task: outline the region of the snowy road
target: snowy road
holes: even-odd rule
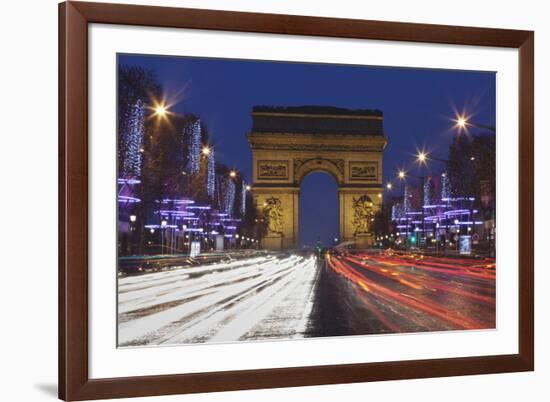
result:
[[[119,279],[118,314],[119,323],[118,346],[161,345],[210,342],[226,342],[251,339],[303,338],[308,327],[319,270],[314,259],[291,255],[280,255],[275,254],[231,262],[123,278]]]

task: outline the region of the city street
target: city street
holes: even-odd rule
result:
[[[129,346],[299,338],[306,337],[495,328],[495,260],[443,257],[417,256],[387,252],[328,254],[324,260],[284,253],[263,254],[240,260],[120,278],[118,310],[119,322],[119,346]]]
[[[123,278],[119,279],[119,290],[118,309],[119,323],[118,342],[120,346],[152,345],[209,342],[228,342],[236,340],[304,337],[311,312],[315,286],[318,275],[317,265],[314,259],[280,253],[265,255],[228,263],[211,264],[203,267],[179,269]]]
[[[327,257],[327,264],[320,277],[317,302],[313,312],[314,332],[316,336],[324,336],[454,330],[495,328],[495,260],[481,259],[433,257],[402,254],[371,252]]]

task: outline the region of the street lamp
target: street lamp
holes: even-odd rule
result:
[[[460,130],[465,130],[468,124],[468,119],[467,117],[463,115],[459,115],[455,120],[455,126]]]
[[[426,164],[427,158],[427,153],[424,151],[418,151],[417,156],[417,162],[419,162],[421,164]]]
[[[211,148],[207,146],[204,146],[202,149],[202,154],[206,156],[209,156],[211,152]]]
[[[235,178],[237,175],[236,171],[232,170],[233,171],[230,171],[229,175],[231,178]]]
[[[163,219],[161,222],[161,228],[164,230],[161,230],[161,254],[164,255],[164,235],[165,229],[167,225],[167,221]]]
[[[154,111],[153,116],[154,116],[162,120],[162,119],[166,119],[168,114],[169,114],[169,106],[163,101],[155,101],[153,107],[152,106],[153,113]]]
[[[392,184],[393,183],[389,182],[386,184],[386,188],[389,190],[393,189],[392,188]]]
[[[135,223],[137,218],[136,215],[132,214],[129,216],[130,226],[130,237],[128,246],[128,250],[130,254],[132,254],[134,250],[134,245],[135,241],[136,233]]]
[[[251,191],[251,186],[250,185],[246,185],[245,189],[247,190],[245,191]]]
[[[483,129],[493,132],[491,133],[496,133],[496,129],[495,126],[488,125],[475,122],[472,122],[470,118],[472,116],[467,116],[464,114],[460,115],[457,115],[455,119],[454,118],[455,124],[455,128],[457,128],[459,132],[465,131],[467,132],[469,126],[475,127],[479,129]]]
[[[400,180],[404,180],[406,176],[406,172],[404,170],[400,170],[398,173],[398,177]]]

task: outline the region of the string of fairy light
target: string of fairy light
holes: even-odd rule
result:
[[[244,216],[246,209],[246,198],[247,188],[249,188],[244,180],[242,181],[241,198],[241,214]]]
[[[441,198],[444,199],[450,198],[451,194],[450,182],[448,177],[446,173],[445,172],[441,174]]]
[[[188,169],[191,174],[199,173],[200,169],[200,158],[202,146],[202,136],[200,120],[198,119],[185,129],[185,133],[189,138],[187,154],[188,154]]]
[[[423,190],[423,197],[424,205],[429,205],[431,201],[432,197],[431,190],[432,186],[431,179],[430,177],[426,177],[425,179],[424,177]]]
[[[234,209],[236,188],[235,183],[231,178],[226,178],[224,181],[224,185],[225,187],[223,192],[224,196],[222,206],[222,211],[230,216],[233,216],[233,211]]]
[[[206,183],[207,193],[210,198],[214,197],[215,191],[216,176],[215,173],[215,159],[213,150],[208,146],[204,146],[202,149],[202,153],[207,159],[207,174]]]
[[[162,254],[168,249],[172,253],[190,246],[191,242],[199,238],[208,248],[213,246],[209,243],[215,240],[209,236],[222,236],[240,241],[237,234],[238,225],[246,211],[246,193],[252,189],[234,169],[228,170],[222,169],[217,173],[216,157],[213,147],[203,142],[203,129],[200,118],[187,119],[187,123],[180,131],[184,145],[182,158],[184,175],[204,175],[204,190],[210,202],[202,202],[186,197],[184,193],[174,197],[167,197],[154,201],[158,206],[154,213],[160,221],[146,222],[151,218],[146,216],[143,225],[151,235],[156,236],[160,233],[160,247]],[[119,187],[118,202],[123,212],[130,223],[130,230],[134,230],[140,219],[135,208],[142,200],[136,196],[137,185],[141,185],[141,172],[144,153],[145,125],[146,119],[151,118],[158,129],[162,126],[165,122],[169,128],[174,126],[168,117],[174,114],[164,100],[153,100],[149,105],[139,99],[135,104],[129,106],[123,118],[119,156],[121,160],[121,167],[118,180]],[[241,197],[238,212],[236,208],[236,197]],[[256,242],[256,239],[250,238],[246,242]],[[235,218],[236,213],[241,216]]]
[[[124,146],[124,152],[126,156],[123,160],[121,175],[124,179],[135,178],[139,178],[141,175],[142,157],[142,151],[144,135],[145,109],[145,103],[139,98],[129,109],[127,120],[127,130],[122,133]]]

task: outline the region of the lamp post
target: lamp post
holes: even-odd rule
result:
[[[406,181],[407,173],[405,170],[401,169],[398,172],[397,177],[401,186],[400,186],[403,191],[403,212],[405,215],[406,221],[405,244],[406,246],[410,246],[409,239],[409,228],[410,230],[409,224],[406,206],[407,202],[406,198],[408,195],[406,191],[406,183],[404,189],[402,184]]]
[[[182,234],[183,232],[182,241],[182,250],[185,250],[185,244],[186,236],[187,226],[186,224],[182,224]],[[188,247],[188,251],[189,253],[189,249]]]
[[[424,166],[428,170],[428,161],[435,161],[443,163],[448,165],[449,160],[429,156],[428,152],[421,150],[417,150],[416,161],[420,167]],[[427,241],[425,219],[425,210],[424,206],[425,202],[423,202],[422,215],[422,237],[424,241],[424,245],[427,246]],[[426,180],[426,176],[422,175],[420,176],[421,182],[421,186],[423,193],[425,190]],[[425,194],[423,194],[423,198],[425,198]]]
[[[458,131],[458,133],[464,132],[468,133],[470,127],[474,127],[478,129],[487,131],[493,134],[496,134],[496,126],[472,121],[471,117],[464,114],[457,114],[454,120],[455,124],[454,126]],[[475,221],[473,217],[473,206],[471,202],[470,207],[470,212],[469,221],[473,222],[470,229],[468,229],[468,235],[473,235],[475,231]],[[476,160],[474,156],[470,156],[470,162],[473,166]],[[494,215],[495,207],[493,203],[491,210],[493,217],[494,222]],[[492,253],[495,246],[491,244],[490,247]]]
[[[167,222],[164,218],[161,222],[161,254],[164,255],[164,234],[167,224]]]
[[[135,223],[137,219],[136,215],[132,214],[129,216],[130,226],[130,254],[134,254],[133,253],[135,249],[134,245],[135,239]]]

